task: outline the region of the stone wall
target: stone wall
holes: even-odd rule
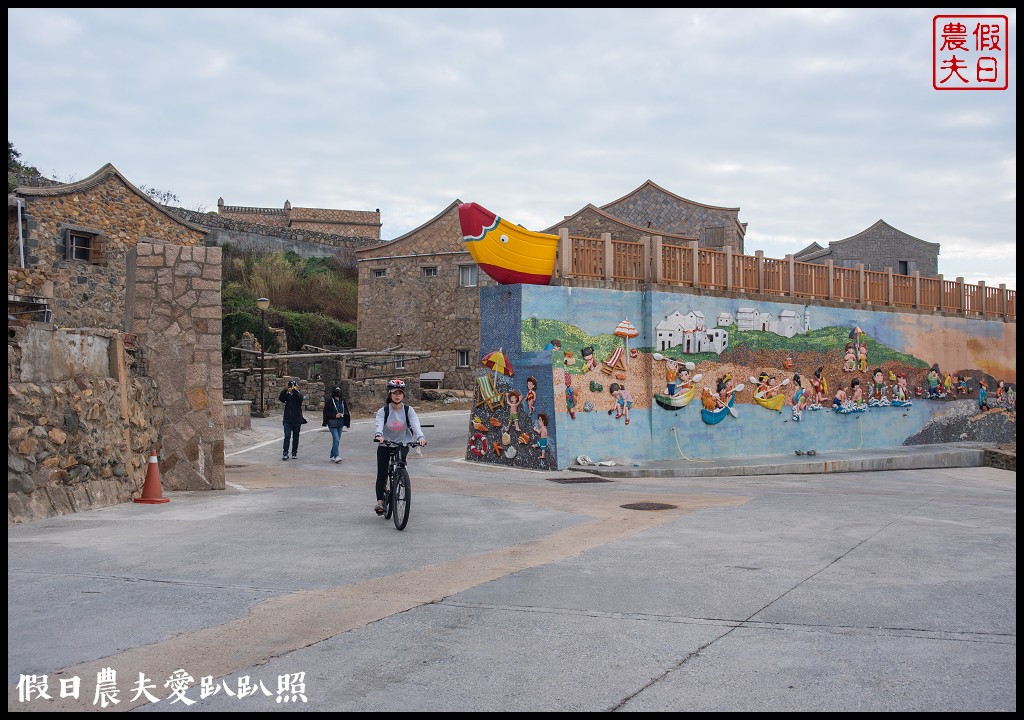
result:
[[[202,213],[175,207],[167,207],[168,211],[188,221],[207,228],[206,245],[221,247],[229,244],[240,250],[262,252],[293,252],[303,257],[329,257],[341,254],[345,257],[358,249],[380,245],[379,238],[356,235],[331,233],[312,229],[296,229],[272,223],[275,216],[259,214],[247,219],[227,218],[214,213]]]
[[[159,399],[168,419],[161,432],[161,475],[165,489],[178,490],[224,489],[224,428],[221,347],[221,248],[189,247],[139,242],[135,298],[135,330],[144,349],[148,373],[158,381]]]
[[[251,401],[245,400],[236,401],[228,400],[223,401],[224,409],[224,423],[225,431],[232,430],[243,430],[251,429]]]
[[[129,375],[121,333],[99,329],[56,329],[50,323],[9,322],[8,341],[8,517],[11,524],[127,502],[141,491],[151,450],[158,447],[164,416],[154,379]]]

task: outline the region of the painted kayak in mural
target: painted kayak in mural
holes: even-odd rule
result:
[[[706,408],[701,408],[701,416],[704,422],[712,425],[717,424],[723,420],[732,410],[735,400],[735,393],[730,395],[728,403],[726,407],[722,407],[715,410],[710,410]]]
[[[676,410],[684,407],[690,403],[694,395],[694,388],[692,386],[684,392],[680,392],[671,396],[659,393],[654,393],[654,398],[658,405],[663,408],[669,410]]]
[[[500,284],[522,284],[549,285],[554,271],[559,236],[531,231],[503,219],[476,203],[470,202],[459,205],[460,226],[467,249],[480,268]]]
[[[776,395],[770,398],[762,398],[755,395],[753,399],[759,405],[768,409],[780,412],[785,400],[785,396],[781,395]]]

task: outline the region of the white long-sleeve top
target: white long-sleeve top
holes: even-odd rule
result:
[[[387,441],[396,442],[408,442],[425,438],[416,411],[409,405],[408,414],[409,427],[406,426],[406,407],[403,402],[397,410],[390,402],[378,409],[375,420],[375,436],[380,436]],[[385,410],[390,404],[386,427],[384,419]]]

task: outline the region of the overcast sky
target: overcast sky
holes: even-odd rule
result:
[[[1016,288],[1016,14],[1014,8],[868,10],[629,10],[275,9],[216,10],[8,9],[8,135],[24,162],[61,181],[81,180],[110,162],[134,183],[174,193],[186,209],[215,210],[219,196],[229,205],[381,210],[383,239],[393,239],[427,222],[455,200],[474,201],[527,229],[543,230],[589,203],[603,206],[650,180],[671,192],[704,204],[740,208],[739,219],[748,225],[745,250],[775,257],[857,234],[880,219],[922,240],[940,243],[939,272]],[[940,91],[933,89],[932,18],[936,15],[1001,14],[1009,18],[1008,90]]]

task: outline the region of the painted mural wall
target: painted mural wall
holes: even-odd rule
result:
[[[1010,412],[1015,422],[1016,324],[997,321],[906,312],[833,307],[686,294],[504,284],[481,289],[481,354],[466,459],[533,469],[556,469],[575,464],[578,456],[625,465],[677,459],[688,462],[735,457],[899,446],[955,406],[963,413]]]

